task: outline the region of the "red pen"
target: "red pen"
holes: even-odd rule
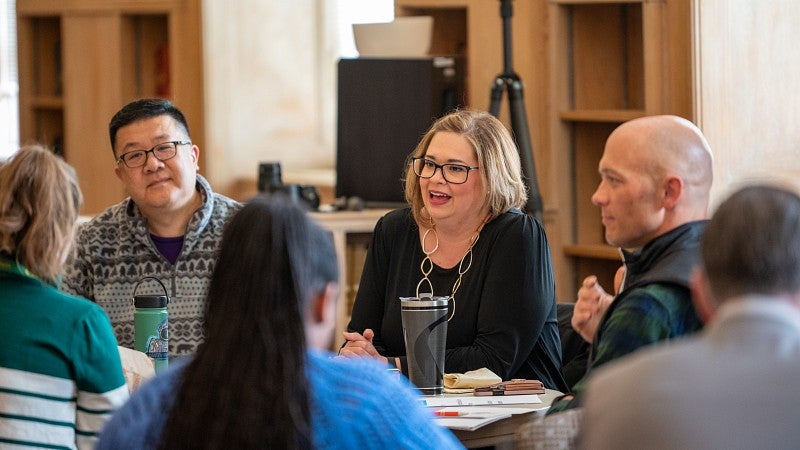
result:
[[[456,417],[466,415],[469,413],[462,413],[458,411],[448,411],[440,410],[434,412],[434,415],[440,417]]]

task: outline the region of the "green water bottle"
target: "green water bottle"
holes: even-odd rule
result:
[[[135,288],[133,298],[135,310],[134,315],[134,348],[148,355],[154,362],[155,373],[159,373],[168,367],[168,353],[169,349],[168,340],[168,312],[167,308],[169,301],[166,289],[161,281],[154,277],[146,277],[141,279]],[[136,290],[142,282],[149,279],[157,281],[164,291],[164,295],[136,295]]]

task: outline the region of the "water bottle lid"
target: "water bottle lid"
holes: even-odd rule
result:
[[[169,302],[169,298],[165,295],[138,295],[134,297],[134,304],[135,308],[166,308]]]
[[[135,308],[166,308],[169,301],[166,288],[158,278],[150,276],[146,276],[141,279],[137,283],[133,293],[133,299]],[[155,280],[161,287],[163,289],[164,295],[137,295],[136,292],[141,283],[147,280]]]

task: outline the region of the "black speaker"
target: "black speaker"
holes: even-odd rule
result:
[[[336,167],[337,171],[336,197],[361,197],[366,207],[396,207],[404,204],[403,181],[406,159],[435,119],[464,104],[464,75],[461,60],[453,57],[433,57],[418,59],[379,59],[373,58],[341,59],[338,64],[338,90],[337,147]]]

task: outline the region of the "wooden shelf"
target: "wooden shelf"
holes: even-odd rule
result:
[[[549,0],[550,3],[560,5],[574,5],[597,4],[622,3],[642,3],[646,1],[652,1],[650,0],[618,0],[614,1],[604,0]]]
[[[617,110],[613,109],[603,110],[576,110],[562,111],[559,115],[561,120],[572,122],[599,122],[620,123],[637,118],[646,116],[648,114],[643,110]]]
[[[44,110],[58,110],[63,109],[64,103],[63,98],[59,96],[38,96],[31,99],[30,104],[32,108]]]
[[[396,0],[395,4],[399,6],[402,4],[402,7],[410,7],[429,8],[433,7],[442,8],[464,8],[468,6],[470,2],[469,0]]]
[[[596,244],[594,245],[568,245],[563,248],[565,254],[571,256],[576,257],[600,259],[606,260],[621,261],[621,257],[618,248],[609,246],[604,244]]]

